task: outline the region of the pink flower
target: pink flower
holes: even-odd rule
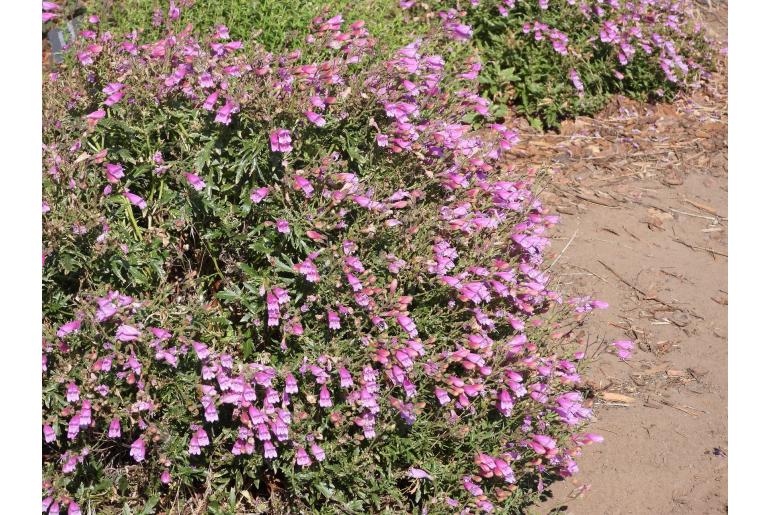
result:
[[[79,330],[81,326],[81,320],[74,320],[64,324],[58,329],[57,333],[57,337],[62,338],[66,336]]]
[[[324,383],[321,388],[319,395],[319,406],[327,408],[332,406],[332,403],[329,390]]]
[[[320,115],[312,111],[307,111],[304,113],[310,122],[319,127],[323,127],[326,123],[326,120]]]
[[[268,440],[263,441],[264,453],[264,457],[267,459],[272,459],[277,458],[278,455],[275,447],[272,442],[268,438]]]
[[[113,183],[118,183],[121,178],[125,176],[123,167],[119,164],[105,163],[104,166],[108,182]]]
[[[203,190],[206,186],[205,182],[197,175],[192,173],[185,173],[186,178],[188,182],[195,190],[199,191]]]
[[[74,415],[70,420],[68,424],[67,434],[67,438],[70,440],[74,440],[80,431],[80,419],[79,415]]]
[[[276,220],[276,227],[278,232],[284,234],[288,234],[290,231],[290,227],[288,221],[284,219],[280,219]]]
[[[117,103],[122,99],[125,94],[124,92],[117,92],[107,97],[109,98],[105,99],[104,104],[109,107]]]
[[[298,393],[298,387],[297,382],[294,376],[290,373],[288,373],[285,378],[285,391],[290,394],[294,393]]]
[[[433,480],[433,477],[429,473],[424,470],[413,467],[409,467],[408,472],[409,476],[418,479],[424,479]]]
[[[278,129],[270,134],[271,149],[275,152],[289,153],[292,149],[292,139],[289,131],[285,129]]]
[[[441,388],[437,387],[433,390],[440,404],[442,405],[446,404],[450,402],[450,399],[447,391]]]
[[[75,383],[71,382],[67,385],[66,398],[68,402],[76,402],[79,400],[80,396],[79,397],[80,392],[78,387]]]
[[[296,464],[302,467],[307,467],[312,463],[306,451],[303,447],[298,447],[296,451],[296,456],[295,458]]]
[[[199,359],[203,360],[209,356],[209,350],[207,346],[201,342],[193,341],[192,346],[195,352]]]
[[[349,388],[354,386],[354,382],[350,373],[345,367],[339,367],[338,371],[340,378],[340,386],[343,388]]]
[[[634,341],[623,340],[621,341],[616,341],[611,343],[611,346],[615,347],[618,357],[622,360],[626,360],[631,357],[634,346]]]
[[[136,328],[132,326],[123,324],[124,325],[119,326],[117,330],[115,335],[116,339],[123,342],[127,342],[135,340],[141,335],[141,331]]]
[[[68,506],[68,515],[81,515],[81,510],[78,504],[74,501],[70,501],[69,505]]]
[[[472,29],[470,26],[454,22],[450,22],[445,24],[448,34],[452,39],[463,41],[464,40],[469,40],[473,33]]]
[[[328,325],[331,330],[336,330],[340,329],[340,320],[339,316],[336,311],[332,310],[327,310]]]
[[[50,443],[56,440],[56,436],[54,431],[52,427],[47,424],[43,426],[43,428],[44,438],[46,443]]]
[[[127,191],[122,194],[130,201],[128,202],[138,207],[142,210],[146,209],[147,207],[146,201],[141,197],[128,191]]]
[[[215,121],[223,124],[228,125],[231,123],[231,114],[238,111],[238,107],[228,99],[225,103],[217,112],[215,119]]]
[[[142,462],[145,457],[145,443],[142,437],[140,437],[132,443],[130,451],[130,456],[137,462]]]
[[[100,109],[91,113],[86,116],[89,126],[94,126],[100,120],[104,118],[106,114],[105,110]]]
[[[593,443],[601,443],[604,441],[604,437],[602,435],[590,433],[575,436],[575,440],[576,442],[582,445],[587,445]]]
[[[584,86],[582,81],[577,71],[573,67],[569,72],[570,79],[578,92],[579,95],[582,96],[584,92]]]
[[[210,443],[207,433],[204,428],[198,428],[195,433],[194,436],[197,442],[198,446],[205,447],[209,445]]]
[[[324,460],[326,456],[324,451],[321,447],[314,443],[311,446],[311,452],[316,460],[319,462],[324,461]]]
[[[110,423],[108,431],[108,437],[113,438],[119,438],[121,435],[121,429],[119,419],[113,418]]]
[[[250,193],[250,198],[253,202],[258,204],[267,197],[270,191],[268,187],[263,187],[261,188],[255,189]]]
[[[218,98],[218,92],[214,92],[207,97],[202,106],[205,110],[211,111],[216,102]]]
[[[161,474],[160,479],[161,483],[165,484],[169,484],[171,481],[171,477],[170,473],[168,469],[164,469],[162,473]]]

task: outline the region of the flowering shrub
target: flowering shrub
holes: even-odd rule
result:
[[[254,511],[361,511],[513,512],[534,499],[554,478],[574,474],[581,447],[601,437],[578,432],[591,411],[582,404],[578,358],[553,331],[567,310],[584,312],[607,305],[585,298],[563,303],[542,267],[547,229],[556,222],[533,194],[536,174],[517,174],[501,165],[501,158],[518,140],[515,132],[486,120],[489,102],[477,94],[477,62],[451,71],[430,40],[418,40],[382,58],[362,21],[346,24],[340,16],[315,19],[305,43],[280,55],[232,39],[225,25],[200,38],[175,23],[177,12],[165,14],[166,36],[153,42],[100,30],[96,19],[83,29],[66,64],[44,82],[43,131],[43,511],[79,513],[83,506],[96,513],[205,509],[215,513]]]
[[[516,110],[538,125],[552,127],[565,117],[594,113],[605,105],[609,95],[618,93],[642,100],[670,100],[681,88],[694,85],[712,69],[712,52],[703,30],[692,18],[692,2],[679,0],[478,0],[417,2],[410,0],[399,0],[400,8],[432,15],[437,12],[441,28],[448,37],[458,40],[472,40],[487,64],[481,78],[490,97],[496,101],[515,104]],[[458,3],[466,10],[458,10]]]

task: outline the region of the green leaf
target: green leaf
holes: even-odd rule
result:
[[[158,503],[160,498],[159,495],[155,494],[150,497],[146,502],[141,513],[143,515],[150,515],[155,513],[155,507]]]

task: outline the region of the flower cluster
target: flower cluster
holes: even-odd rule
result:
[[[565,340],[552,334],[561,316],[603,306],[586,298],[565,304],[543,268],[548,229],[558,222],[533,194],[537,173],[511,170],[502,159],[518,140],[516,132],[489,119],[489,103],[478,92],[476,59],[453,71],[430,40],[417,40],[383,59],[363,22],[346,23],[341,16],[316,18],[302,48],[275,54],[231,40],[227,27],[218,26],[205,38],[175,27],[181,3],[157,17],[169,32],[162,40],[144,42],[136,32],[118,36],[89,25],[73,47],[73,61],[49,77],[44,86],[44,303],[43,368],[44,510],[54,514],[65,505],[74,514],[85,500],[106,510],[132,504],[130,491],[156,492],[164,509],[204,494],[223,504],[248,481],[280,484],[295,506],[345,505],[348,511],[373,510],[383,498],[396,509],[512,511],[534,498],[555,475],[573,475],[581,448],[599,438],[577,432],[591,414],[580,391],[579,361]],[[451,16],[445,25],[461,37],[469,32]],[[107,488],[121,497],[100,495]]]

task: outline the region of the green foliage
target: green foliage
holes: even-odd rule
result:
[[[348,21],[364,19],[370,32],[377,38],[383,51],[388,51],[409,42],[413,32],[421,28],[409,25],[403,13],[396,8],[392,0],[371,0],[364,2],[348,0],[197,0],[188,7],[181,10],[181,21],[198,29],[224,24],[228,27],[233,38],[247,41],[255,39],[269,51],[279,51],[295,47],[307,34],[311,20],[318,16],[329,17],[340,13]],[[99,15],[104,29],[123,34],[139,28],[147,38],[158,38],[165,34],[162,26],[153,27],[153,14],[157,9],[164,13],[168,10],[168,2],[159,0],[87,0],[85,4],[88,12]]]

